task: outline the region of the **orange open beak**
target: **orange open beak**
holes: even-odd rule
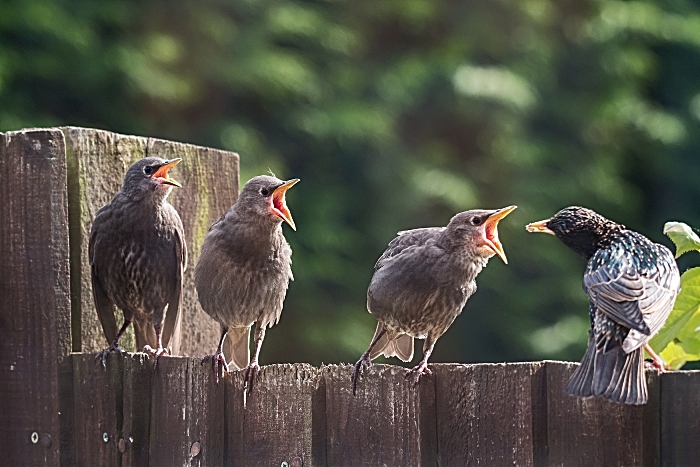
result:
[[[555,233],[547,227],[547,223],[551,220],[549,219],[544,220],[528,224],[525,229],[529,232],[535,232],[546,233],[551,235],[555,235]]]
[[[289,224],[292,229],[296,231],[296,227],[286,203],[285,195],[288,189],[300,181],[299,179],[292,179],[285,182],[277,188],[274,191],[272,195],[272,206],[273,212]]]
[[[180,183],[173,179],[168,176],[168,171],[183,160],[180,158],[170,160],[166,161],[165,164],[158,168],[156,172],[153,175],[153,177],[162,183],[178,187],[183,187]]]
[[[500,241],[499,242],[497,227],[499,221],[501,220],[518,207],[516,206],[509,206],[496,211],[488,217],[484,224],[485,228],[485,235],[486,245],[493,253],[498,255],[506,265],[508,262],[503,247]]]

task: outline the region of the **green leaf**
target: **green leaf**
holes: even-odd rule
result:
[[[691,227],[684,223],[678,222],[667,222],[664,227],[663,233],[667,235],[673,242],[676,246],[676,258],[689,251],[700,251],[700,237],[693,231]]]
[[[691,359],[682,347],[676,342],[674,341],[669,343],[669,344],[660,355],[668,365],[671,369],[676,370],[680,369],[687,361]]]
[[[700,267],[696,267],[685,272],[681,277],[681,291],[678,296],[675,303],[674,308],[671,312],[664,326],[654,338],[650,342],[651,347],[657,352],[662,351],[676,338],[680,336],[689,336],[695,333],[695,319],[691,320],[696,315],[700,317]],[[688,324],[692,325],[692,329],[685,329]],[[696,359],[700,359],[699,355]]]

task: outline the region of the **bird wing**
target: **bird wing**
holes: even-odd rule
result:
[[[102,328],[104,334],[110,345],[116,338],[118,333],[118,329],[116,320],[114,303],[110,300],[101,284],[99,277],[99,273],[95,259],[96,251],[99,246],[96,239],[96,229],[94,225],[89,241],[88,250],[89,262],[91,266],[91,276],[93,297],[96,309]]]
[[[444,231],[444,227],[432,227],[428,228],[422,228],[398,232],[398,236],[391,241],[386,249],[377,261],[375,265],[375,271],[381,268],[389,259],[397,256],[405,252],[410,251],[432,240],[440,233]]]
[[[186,244],[184,240],[184,229],[181,220],[173,208],[173,220],[176,226],[176,232],[174,236],[175,255],[178,260],[179,266],[177,273],[176,282],[171,295],[168,301],[168,307],[163,326],[163,333],[162,335],[163,347],[170,348],[173,355],[179,354],[181,327],[181,304],[183,276],[187,265],[188,256]]]
[[[679,275],[672,256],[666,248],[653,243],[644,237],[633,232],[629,232],[615,241],[608,247],[598,250],[589,261],[584,278],[584,288],[595,306],[616,322],[649,336],[661,327],[672,307],[680,282],[675,277]]]

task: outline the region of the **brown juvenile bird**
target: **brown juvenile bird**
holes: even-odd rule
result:
[[[644,236],[606,218],[589,209],[573,206],[561,210],[552,218],[529,224],[527,231],[548,233],[557,237],[567,246],[585,258],[588,262],[584,276],[584,290],[589,298],[589,313],[591,324],[587,350],[581,363],[567,383],[566,392],[581,397],[600,396],[616,402],[630,404],[644,404],[647,400],[647,387],[644,372],[644,349],[651,355],[657,368],[663,372],[663,362],[648,345],[648,341],[662,327],[672,308],[680,288],[680,275],[672,253],[664,246],[652,242]]]
[[[154,156],[137,161],[128,169],[121,189],[110,202],[98,210],[93,223],[89,241],[89,261],[91,266],[93,297],[104,334],[111,345],[97,354],[105,368],[107,355],[114,351],[123,352],[118,343],[129,324],[133,322],[137,346],[155,357],[154,369],[157,368],[158,357],[168,352],[167,347],[175,354],[179,349],[180,319],[180,305],[182,290],[182,279],[187,260],[187,253],[182,222],[177,212],[166,200],[173,186],[182,187],[179,183],[168,176],[168,171],[182,159],[165,160]],[[124,325],[118,331],[113,305],[122,310],[124,317]]]
[[[195,284],[202,309],[221,324],[221,337],[215,354],[204,356],[202,363],[211,358],[215,379],[218,383],[221,370],[229,371],[223,352],[224,341],[228,333],[234,369],[247,368],[245,386],[251,391],[254,378],[259,368],[258,359],[266,328],[279,322],[289,281],[293,279],[291,267],[291,249],[282,232],[282,221],[286,222],[296,231],[295,225],[285,199],[286,191],[300,180],[283,181],[273,176],[257,176],[248,181],[243,188],[237,201],[221,218],[212,225],[203,242],[201,254],[195,269]],[[251,326],[256,323],[254,356],[250,361],[249,338]]]
[[[492,256],[496,254],[507,264],[506,257],[498,237],[497,223],[517,207],[511,206],[499,210],[473,210],[460,213],[454,216],[446,227],[422,228],[400,232],[375,264],[375,271],[367,292],[367,308],[378,320],[376,332],[369,347],[356,364],[352,377],[353,394],[355,393],[358,379],[375,358],[383,353],[386,357],[396,356],[406,362],[413,358],[414,338],[424,338],[423,359],[419,364],[407,373],[406,377],[412,375],[416,385],[422,374],[432,374],[426,365],[438,338],[445,333],[476,289],[476,277]]]

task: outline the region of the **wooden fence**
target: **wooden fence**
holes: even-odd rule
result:
[[[700,372],[648,373],[651,400],[644,406],[621,406],[601,400],[581,400],[566,395],[562,389],[576,364],[556,362],[463,365],[431,364],[433,373],[414,388],[403,376],[403,368],[375,364],[361,381],[354,397],[350,387],[351,365],[271,365],[262,368],[252,395],[244,396],[242,373],[228,374],[218,386],[212,382],[211,369],[192,357],[162,357],[157,373],[143,354],[109,355],[106,371],[94,359],[93,351],[105,345],[93,310],[84,250],[93,214],[118,188],[123,173],[130,162],[146,155],[183,156],[177,177],[185,187],[174,192],[173,201],[182,216],[188,240],[191,274],[206,227],[235,200],[238,184],[238,155],[182,144],[76,128],[60,128],[0,134],[0,340],[0,465],[17,466],[178,466],[286,466],[641,465],[700,465]],[[203,355],[215,340],[218,328],[198,307],[188,275],[183,324],[184,352],[191,355]]]

